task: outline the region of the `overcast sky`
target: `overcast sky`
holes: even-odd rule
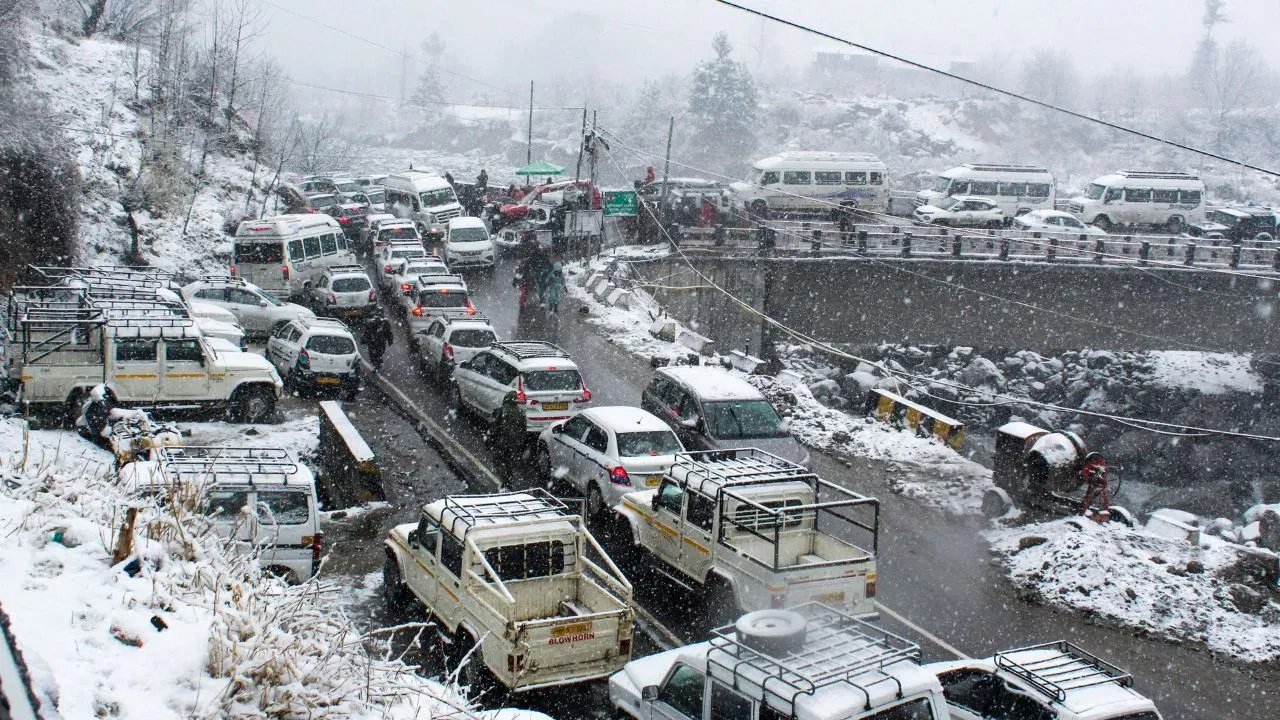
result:
[[[728,31],[738,54],[754,71],[759,65],[805,67],[816,49],[833,43],[761,20],[708,0],[469,0],[260,0],[269,24],[264,42],[298,80],[350,90],[397,94],[402,58],[297,16],[302,15],[397,49],[420,55],[418,44],[434,30],[447,41],[446,68],[503,89],[499,91],[455,74],[442,75],[453,101],[471,101],[482,95],[491,102],[523,103],[530,78],[553,86],[562,102],[570,102],[574,83],[553,77],[580,77],[582,64],[593,63],[595,75],[627,86],[641,78],[686,71],[710,53],[710,39],[718,30]],[[1069,52],[1081,73],[1102,73],[1127,67],[1149,75],[1183,72],[1202,31],[1203,0],[1072,0],[1068,3],[1034,0],[788,0],[742,0],[747,4],[873,47],[945,67],[951,60],[981,60],[995,56],[1015,62],[1041,46]],[[1274,67],[1280,67],[1280,44],[1274,41],[1280,18],[1278,0],[1226,0],[1227,23],[1214,32],[1220,42],[1242,37],[1255,43]],[[423,65],[409,61],[409,87]]]

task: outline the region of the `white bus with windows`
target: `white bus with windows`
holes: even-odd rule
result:
[[[1180,172],[1118,171],[1096,178],[1088,187],[1083,195],[1070,199],[1067,209],[1086,223],[1095,225],[1107,232],[1127,226],[1159,226],[1172,234],[1181,233],[1188,225],[1202,223],[1205,215],[1205,185],[1198,175]]]
[[[242,221],[233,241],[233,259],[230,271],[233,276],[240,277],[279,298],[301,297],[309,291],[314,283],[329,267],[356,264],[354,252],[338,222],[327,214],[297,214]]]
[[[424,238],[430,237],[438,240],[443,237],[449,220],[463,215],[463,210],[452,185],[444,178],[432,171],[406,170],[389,176],[384,180],[385,210],[399,218],[411,220]]]
[[[888,210],[889,194],[888,167],[878,158],[872,154],[805,151],[783,153],[757,161],[747,182],[732,183],[729,188],[735,193],[739,207],[757,217],[766,217],[775,212],[816,212],[829,213],[843,207],[853,207],[882,214]]]
[[[946,197],[961,196],[978,196],[992,201],[1002,210],[1007,220],[1034,210],[1055,208],[1055,181],[1049,170],[1033,166],[994,164],[966,163],[939,174],[930,188],[917,192],[915,200],[916,208],[927,205],[938,206]]]

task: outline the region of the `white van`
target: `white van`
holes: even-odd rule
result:
[[[279,216],[241,222],[233,242],[233,258],[230,275],[240,277],[278,297],[285,298],[300,297],[310,290],[313,283],[331,266],[356,264],[354,247],[350,246],[342,228],[334,218],[325,214],[301,214]]]
[[[258,551],[260,567],[293,583],[305,582],[319,570],[324,537],[319,525],[318,502],[313,475],[284,449],[239,447],[166,447],[155,450],[151,459],[128,464],[120,469],[121,482],[136,492],[168,502],[190,503],[211,518],[219,537],[236,539],[235,549]]]
[[[990,200],[1003,210],[1005,217],[1010,219],[1038,209],[1054,209],[1055,197],[1055,180],[1048,169],[1031,166],[967,163],[939,174],[931,188],[916,193],[915,206],[936,205],[948,196],[979,196]]]
[[[1118,171],[1096,178],[1088,187],[1084,195],[1070,198],[1068,209],[1086,223],[1093,224],[1108,232],[1121,226],[1138,225],[1159,226],[1174,234],[1182,232],[1187,225],[1203,222],[1205,211],[1205,185],[1198,175],[1178,172]]]
[[[417,170],[407,170],[388,176],[384,182],[386,211],[400,218],[412,220],[423,237],[433,236],[437,239],[443,236],[448,220],[462,215],[463,211],[452,186],[442,177],[434,173]]]
[[[828,212],[839,207],[854,207],[874,212],[886,212],[888,207],[889,185],[887,166],[872,154],[803,151],[782,153],[755,162],[750,180],[729,185],[741,207],[754,215],[765,217],[772,211],[815,211]]]

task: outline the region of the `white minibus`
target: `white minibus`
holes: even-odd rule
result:
[[[747,182],[737,182],[730,185],[740,207],[758,217],[766,217],[772,212],[829,212],[842,207],[855,207],[873,212],[885,213],[888,207],[889,185],[887,166],[873,154],[798,151],[783,153],[757,161]]]
[[[418,170],[407,170],[388,176],[383,183],[385,191],[385,211],[401,218],[412,220],[423,237],[442,238],[448,221],[464,213],[451,184],[437,173]]]
[[[1205,210],[1205,185],[1198,175],[1179,172],[1118,171],[1096,178],[1088,187],[1083,196],[1071,198],[1067,209],[1079,217],[1083,222],[1093,224],[1108,232],[1121,227],[1137,225],[1159,226],[1174,234],[1182,232],[1188,224],[1197,224],[1203,221]]]
[[[935,205],[950,196],[979,196],[990,200],[1002,209],[1007,219],[1040,209],[1054,210],[1055,196],[1055,185],[1053,176],[1047,169],[1031,166],[996,164],[966,163],[939,174],[930,188],[916,193],[915,206]]]
[[[242,221],[233,242],[232,276],[241,277],[278,297],[286,299],[303,295],[329,266],[357,264],[354,252],[338,222],[328,214],[297,214]]]

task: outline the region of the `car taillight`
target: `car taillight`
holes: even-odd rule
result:
[[[324,532],[316,532],[313,537],[311,546],[312,554],[313,571],[318,570],[318,566],[320,562],[323,544]]]
[[[610,479],[613,484],[631,486],[631,480],[626,470],[621,466],[615,466],[610,473]]]
[[[528,399],[524,387],[522,378],[518,378],[517,382],[515,398],[516,402],[521,405],[526,404]]]
[[[288,281],[290,276],[290,270],[288,266],[281,266],[283,280]]]
[[[444,359],[448,360],[452,360],[454,357],[454,350],[450,344],[446,342],[443,346],[442,351],[442,355]]]
[[[306,349],[302,349],[299,354],[297,361],[297,365],[300,367],[309,367],[310,361],[309,354]]]
[[[231,265],[233,266],[230,266],[230,275],[235,276],[236,276],[237,272],[237,268],[235,265]]]
[[[389,273],[392,270],[392,266],[390,264],[386,264],[385,266],[384,264],[384,271]]]
[[[476,315],[476,309],[469,299],[467,301],[466,310],[467,314],[472,315]]]
[[[411,291],[412,287],[410,283],[402,283],[400,287],[402,291],[407,292]]]
[[[368,295],[368,300],[371,302],[376,302],[378,295],[377,288],[370,288]]]
[[[412,311],[413,316],[421,317],[423,314],[423,310],[421,306],[415,306]]]
[[[592,396],[591,391],[584,386],[582,389],[582,393],[580,397],[575,399],[574,402],[579,403],[585,403],[590,401]]]
[[[350,221],[350,217],[343,217],[341,216],[337,218],[337,219],[340,224],[346,224]]]

